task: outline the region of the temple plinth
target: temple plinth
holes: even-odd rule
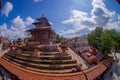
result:
[[[55,42],[54,39],[55,41],[54,36],[55,32],[54,31],[51,27],[51,25],[48,20],[43,14],[40,18],[37,18],[37,21],[33,23],[35,26],[36,27],[29,30],[28,31],[27,29],[28,33],[29,31],[32,37],[32,41],[37,42],[39,42],[41,44],[50,44],[51,42],[54,43]]]

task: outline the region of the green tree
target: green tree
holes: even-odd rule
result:
[[[120,33],[117,32],[113,29],[108,30],[110,29],[103,30],[101,27],[97,27],[96,29],[89,34],[87,38],[88,38],[89,44],[93,47],[100,48],[101,53],[110,53],[111,50],[114,50],[116,54],[116,52],[120,49]]]
[[[96,36],[96,38],[100,38],[103,31],[103,28],[101,27],[96,27],[95,31],[94,32]]]
[[[88,39],[89,43],[92,47],[97,47],[97,43],[99,42],[96,41],[96,37],[93,31],[92,33],[88,35]]]
[[[26,43],[31,39],[28,37],[26,38],[24,38],[24,43]]]
[[[62,41],[62,37],[58,34],[56,32],[55,37],[57,42],[61,42]]]
[[[113,49],[115,53],[120,49],[120,33],[119,33],[114,30],[112,30],[111,33],[113,41],[113,45],[112,49]]]
[[[101,45],[100,49],[101,53],[106,53],[104,54],[109,53],[110,53],[111,50],[114,44],[114,42],[112,38],[111,31],[109,30],[105,30],[101,35]]]
[[[96,29],[89,34],[87,38],[89,42],[89,44],[93,47],[99,48],[101,44],[100,45],[101,40],[100,40],[102,32],[103,32],[103,28],[101,27],[96,27]]]
[[[15,45],[18,43],[16,42],[18,41],[14,40],[11,42]]]

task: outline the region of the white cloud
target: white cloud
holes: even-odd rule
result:
[[[120,20],[120,15],[118,13],[117,19]]]
[[[107,24],[105,27],[105,29],[117,29],[115,30],[120,31],[120,21],[115,21],[117,22],[112,22]]]
[[[43,0],[34,0],[35,3],[36,1],[36,3],[41,1]]]
[[[95,27],[99,26],[108,28],[107,27],[108,25],[113,24],[118,24],[111,21],[114,19],[116,13],[114,12],[116,11],[112,11],[108,10],[103,2],[103,0],[93,0],[91,6],[92,4],[93,9],[92,9],[90,14],[87,13],[82,11],[76,10],[75,9],[71,11],[71,15],[69,19],[62,22],[64,24],[71,24],[73,27],[70,29],[66,31],[67,30],[63,31],[63,29],[61,33],[60,31],[60,34],[68,37],[68,34],[70,38],[72,34],[73,35],[82,35],[86,33],[89,33],[90,31],[95,29]],[[88,16],[89,15],[91,16]]]
[[[26,35],[25,31],[27,30],[27,26],[31,25],[34,21],[35,20],[30,17],[27,17],[25,21],[23,21],[23,19],[19,16],[18,16],[12,20],[12,24],[10,28],[8,30],[7,26],[8,27],[6,23],[4,23],[4,24],[0,26],[0,36],[3,36],[8,38],[11,39],[23,38],[27,36]]]
[[[22,20],[23,19],[19,17],[21,16],[18,16],[12,20],[13,26],[17,28],[21,28],[19,29],[23,28],[22,29],[26,27],[25,24],[26,23]]]
[[[30,16],[26,18],[26,23],[25,23],[27,26],[34,22],[34,18],[33,20]]]
[[[120,31],[120,15],[118,14],[116,14],[117,18],[118,21],[112,22],[107,23],[104,28],[107,29],[114,29],[118,31]]]
[[[13,6],[12,3],[8,2],[7,1],[4,7],[3,6],[2,14],[5,14],[3,15],[8,16],[11,11],[13,10]]]
[[[114,18],[115,14],[115,12],[113,11],[109,11],[105,6],[105,5],[102,0],[93,0],[92,4],[93,8],[91,12],[92,16],[92,18],[96,23],[96,25],[100,26],[104,26],[110,21]]]
[[[11,32],[7,27],[7,24],[5,22],[4,24],[0,26],[0,36],[2,36],[7,37],[5,36],[10,36]]]

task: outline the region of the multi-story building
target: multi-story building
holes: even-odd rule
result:
[[[9,38],[1,37],[0,38],[0,50],[2,50],[2,48],[6,48],[10,42],[8,39]]]
[[[68,42],[68,46],[72,49],[77,52],[81,52],[87,50],[91,49],[90,48],[87,38],[81,37],[74,37],[76,38],[69,39]]]

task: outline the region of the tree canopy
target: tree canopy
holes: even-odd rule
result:
[[[62,37],[58,34],[56,32],[55,37],[57,42],[61,42],[62,41]]]
[[[89,44],[93,47],[99,48],[100,46],[100,44],[101,40],[100,40],[102,32],[103,32],[103,28],[101,27],[97,27],[96,29],[89,34],[87,38],[88,38]]]
[[[102,27],[96,27],[96,29],[89,34],[87,38],[88,38],[89,44],[93,47],[99,48],[102,54],[103,53],[110,53],[111,50],[114,50],[115,52],[119,50],[120,48],[120,42],[119,44],[120,40],[120,33],[117,32],[113,29],[105,29],[104,31]]]
[[[26,43],[31,39],[28,37],[26,38],[24,38],[24,43]]]

